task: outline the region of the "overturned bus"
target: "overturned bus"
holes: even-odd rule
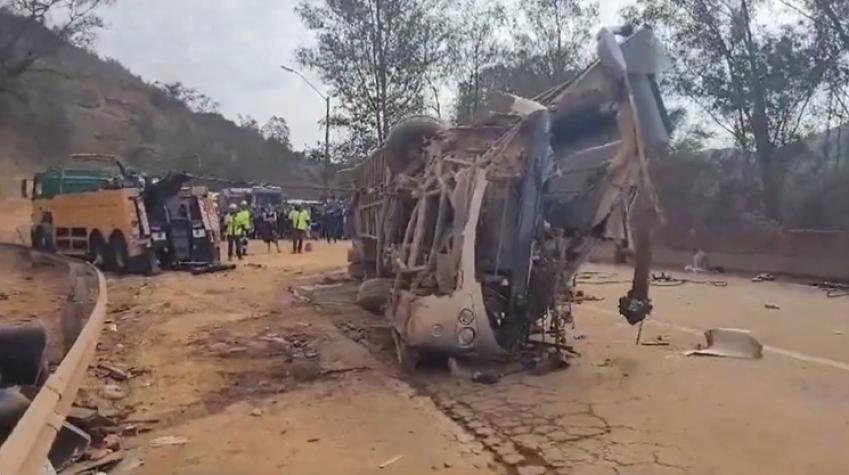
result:
[[[647,169],[647,160],[665,150],[671,130],[656,78],[663,53],[650,29],[615,33],[603,28],[598,35],[598,60],[574,80],[529,99],[503,95],[501,111],[469,126],[447,127],[433,119],[415,116],[395,125],[387,140],[357,167],[339,173],[355,190],[352,205],[354,248],[349,254],[351,273],[366,279],[360,290],[376,283],[389,291],[383,310],[392,325],[401,360],[410,350],[495,357],[511,354],[527,342],[533,330],[569,322],[568,299],[572,279],[598,241],[612,239],[636,249],[635,286],[620,301],[619,309],[632,325],[643,320],[652,309],[648,296],[648,224],[659,215]]]

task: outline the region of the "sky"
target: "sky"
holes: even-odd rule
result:
[[[292,145],[297,149],[317,146],[323,139],[323,130],[318,123],[325,113],[325,102],[298,77],[279,68],[281,64],[295,66],[294,53],[297,47],[311,44],[313,40],[294,12],[297,0],[119,0],[115,5],[105,8],[102,13],[108,28],[100,32],[94,48],[99,55],[115,59],[147,81],[180,82],[209,96],[219,103],[221,113],[234,121],[239,114],[253,116],[262,124],[273,115],[283,116],[290,125]],[[599,25],[618,23],[617,12],[625,0],[601,0]],[[309,71],[301,71],[321,91],[327,90],[317,76]]]

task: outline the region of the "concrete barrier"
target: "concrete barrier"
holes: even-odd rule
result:
[[[778,275],[825,280],[849,281],[849,248],[841,253],[835,253],[831,256],[787,255],[762,252],[736,252],[708,251],[711,265],[724,267],[729,272],[752,274],[767,272]],[[693,261],[693,251],[657,248],[653,249],[655,266],[682,270]],[[591,257],[591,261],[604,262],[613,262],[614,248],[611,243],[603,243],[596,247]]]

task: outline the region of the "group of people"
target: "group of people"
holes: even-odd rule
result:
[[[247,253],[248,237],[256,237],[266,243],[269,253],[273,244],[279,254],[279,239],[288,237],[293,241],[292,253],[304,253],[304,240],[320,235],[329,243],[344,238],[344,213],[341,203],[330,202],[320,207],[309,208],[297,203],[289,209],[277,209],[271,206],[252,212],[247,202],[243,200],[240,205],[230,204],[222,223],[228,246],[228,259],[232,260],[234,256],[241,260]]]

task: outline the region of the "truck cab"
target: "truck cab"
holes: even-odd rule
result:
[[[105,170],[94,170],[70,168],[51,168],[22,183],[22,196],[32,199],[31,242],[34,248],[86,259],[105,269],[126,272],[134,271],[151,272],[155,267],[151,250],[151,233],[138,182],[134,177]]]

